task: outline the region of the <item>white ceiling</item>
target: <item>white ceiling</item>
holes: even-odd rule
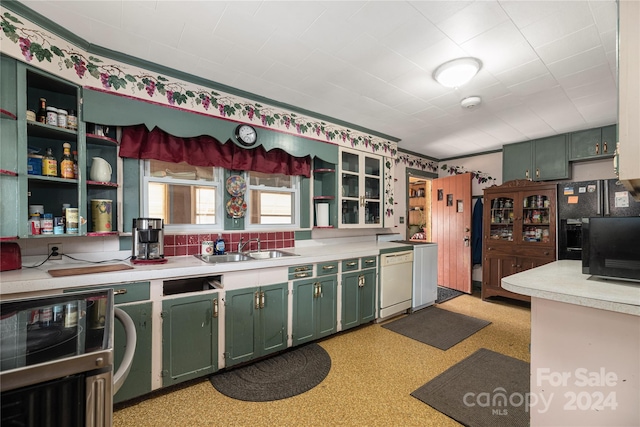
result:
[[[504,144],[615,123],[617,119],[617,83],[616,60],[617,6],[614,0],[586,1],[520,1],[514,0],[450,1],[144,1],[51,0],[20,2],[93,44],[124,53],[401,139],[398,147],[441,159],[498,149]],[[484,65],[473,81],[457,90],[444,88],[431,79],[434,69],[443,62],[462,56],[478,57]],[[482,96],[482,104],[474,109],[462,109],[459,101],[468,96]]]

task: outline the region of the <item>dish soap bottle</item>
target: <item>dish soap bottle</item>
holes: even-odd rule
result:
[[[218,255],[224,255],[225,253],[225,243],[222,237],[221,233],[219,233],[217,239],[215,243],[215,254]]]

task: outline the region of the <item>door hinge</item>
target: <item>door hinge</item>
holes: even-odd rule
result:
[[[168,370],[162,370],[160,374],[161,374],[161,377],[168,377],[169,375],[169,374]]]
[[[224,359],[228,359],[230,356],[229,352],[223,352],[223,357]]]
[[[168,312],[166,311],[161,311],[160,315],[161,317],[162,318],[166,318],[164,317],[168,316]]]

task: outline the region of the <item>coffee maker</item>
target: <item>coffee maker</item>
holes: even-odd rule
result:
[[[164,237],[164,225],[162,219],[152,218],[138,218],[133,220],[132,233],[133,242],[131,258],[133,262],[139,261],[150,262],[165,262],[163,245]]]

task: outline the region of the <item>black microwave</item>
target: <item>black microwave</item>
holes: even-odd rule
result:
[[[582,231],[582,273],[605,278],[613,278],[627,280],[640,281],[640,217],[593,217],[583,218]]]

